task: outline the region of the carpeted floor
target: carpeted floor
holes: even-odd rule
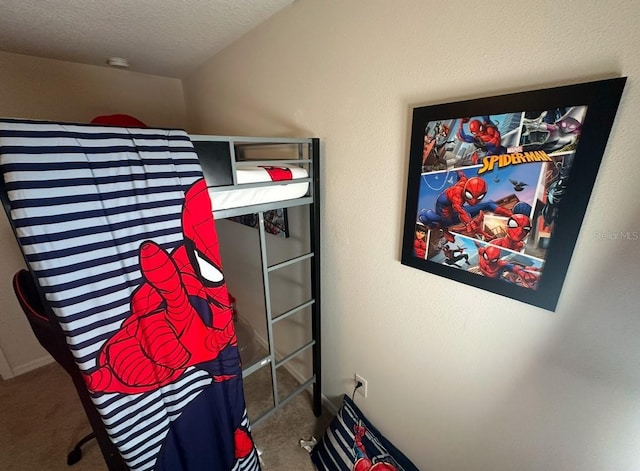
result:
[[[91,431],[70,378],[62,368],[54,363],[7,381],[0,381],[0,471],[46,470],[51,471],[107,471],[95,439],[83,446],[82,460],[69,469],[66,462],[67,454],[77,441]],[[253,436],[263,462],[263,471],[314,471],[313,466],[306,451],[299,446],[299,439],[320,438],[331,418],[327,412],[317,419],[312,412],[310,394],[303,392],[290,401],[280,410],[254,427]],[[263,393],[270,389],[268,368],[262,368],[266,373],[258,372],[245,379],[245,395],[250,416],[260,416],[272,398]],[[286,382],[296,382],[293,378],[286,379],[279,375],[279,380],[287,389]]]

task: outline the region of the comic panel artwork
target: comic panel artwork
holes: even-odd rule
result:
[[[463,117],[429,122],[425,126],[413,255],[456,270],[461,270],[535,290],[545,268],[546,250],[554,232],[554,224],[558,216],[557,206],[564,193],[587,111],[587,106],[570,107],[486,116]]]
[[[288,217],[286,208],[266,211],[264,214],[264,222],[265,232],[281,238],[288,238],[289,234]],[[254,213],[245,215],[230,217],[229,220],[254,228],[258,228],[259,224],[259,219],[258,214]]]

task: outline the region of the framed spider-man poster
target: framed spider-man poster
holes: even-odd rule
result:
[[[624,87],[626,77],[413,108],[413,113],[401,262],[405,265],[477,287],[549,310],[555,310],[568,267]]]

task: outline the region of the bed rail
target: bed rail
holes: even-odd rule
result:
[[[214,205],[214,218],[219,219],[301,205],[312,204],[315,197],[314,179],[318,176],[318,138],[285,138],[190,135],[191,140],[198,155]],[[290,185],[306,185],[306,191],[300,196],[284,199],[275,196],[275,200],[230,207],[216,208],[216,196],[229,195],[231,191],[237,192],[250,189],[275,190]],[[306,177],[295,177],[291,180],[242,183],[238,178],[238,171],[246,167],[270,167],[293,166],[305,170]]]

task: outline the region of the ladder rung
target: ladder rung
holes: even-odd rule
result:
[[[315,254],[312,252],[287,260],[286,261],[269,266],[267,270],[269,272],[288,266],[292,264],[296,263],[312,258]]]
[[[236,161],[236,166],[240,167],[247,166],[272,166],[276,167],[283,164],[306,164],[311,163],[311,159],[266,159],[262,160],[240,160]]]
[[[312,299],[308,301],[287,311],[272,319],[272,322],[275,323],[288,317],[315,303],[315,299]]]
[[[281,366],[305,350],[316,344],[315,340],[311,340],[311,341],[296,350],[285,357],[281,360],[276,362],[276,368],[280,367]]]
[[[256,362],[242,371],[243,379],[252,374],[256,371],[265,366],[271,362],[271,356],[269,355]]]
[[[294,391],[283,399],[284,400],[279,401],[279,405],[269,410],[251,422],[254,427],[274,414],[283,406],[299,394],[307,389],[310,385],[314,383],[316,379],[316,375],[314,375]]]

